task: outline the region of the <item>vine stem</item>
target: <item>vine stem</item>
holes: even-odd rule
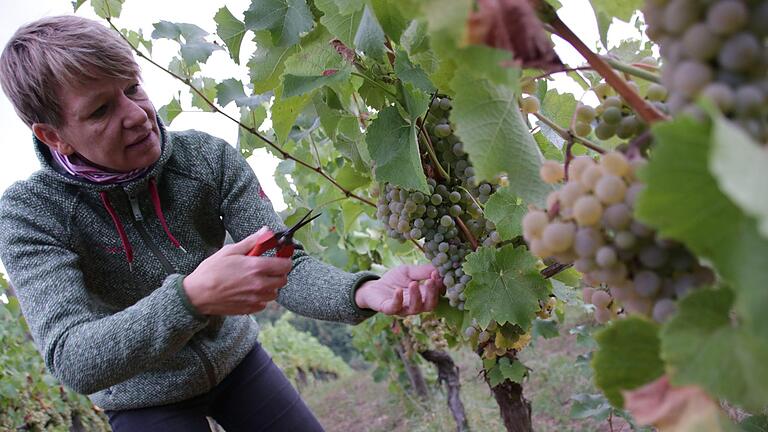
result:
[[[351,75],[360,77],[362,78],[371,84],[377,87],[391,96],[396,100],[397,100],[397,95],[376,81],[372,79],[366,75],[358,72],[353,71],[352,70]]]
[[[600,74],[633,109],[647,124],[652,124],[658,121],[666,120],[666,116],[659,111],[652,105],[648,103],[635,92],[622,77],[618,75],[608,62],[589,48],[557,15],[553,8],[548,4],[540,0],[538,3],[539,9],[550,8],[543,11],[544,18],[553,29],[556,34],[568,42],[583,56],[596,72]]]
[[[564,179],[567,183],[568,179],[568,169],[570,164],[573,159],[572,148],[574,144],[574,138],[572,134],[567,141],[565,152],[564,171]]]
[[[627,64],[611,58],[605,56],[601,58],[612,67],[615,69],[633,76],[643,79],[647,81],[656,83],[660,83],[660,78],[658,75],[648,71],[636,66]]]
[[[535,80],[545,78],[558,73],[567,73],[588,70],[593,70],[592,66],[581,66],[577,67],[569,68],[544,73],[526,79]]]
[[[539,112],[533,113],[533,115],[555,131],[562,138],[567,141],[572,140],[600,154],[603,154],[607,151],[595,143],[585,138],[576,136],[569,131],[561,127]]]
[[[334,179],[324,172],[320,166],[313,166],[295,157],[281,148],[272,141],[258,132],[256,128],[247,126],[227,113],[223,111],[217,106],[204,94],[192,84],[189,78],[179,76],[173,72],[159,64],[151,58],[147,56],[135,47],[119,30],[109,18],[105,19],[109,24],[126,42],[138,56],[144,59],[186,85],[211,107],[214,112],[222,115],[257,137],[278,152],[285,159],[292,160],[302,166],[317,173],[333,184],[337,188],[344,193],[346,197],[358,200],[372,207],[376,207],[375,203],[348,190],[342,186]]]
[[[472,234],[461,218],[457,216],[454,218],[461,230],[467,238],[471,245],[473,251],[476,251],[478,247],[478,243],[476,238]]]

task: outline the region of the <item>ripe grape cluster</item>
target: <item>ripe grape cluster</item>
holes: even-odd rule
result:
[[[531,337],[530,333],[526,332],[520,327],[511,323],[507,323],[500,325],[492,320],[484,330],[474,319],[472,325],[466,328],[464,332],[465,337],[482,350],[481,357],[491,359],[504,356],[511,350],[520,350],[529,344]]]
[[[410,350],[417,352],[421,352],[430,349],[440,350],[444,351],[448,349],[448,343],[445,336],[449,331],[447,326],[442,319],[433,314],[424,314],[420,315],[412,315],[403,319],[403,325],[408,329],[411,336],[410,341]]]
[[[766,105],[768,98],[768,52],[766,48],[766,37],[768,33],[768,0],[647,0],[644,10],[648,36],[659,44],[664,63],[662,71],[662,81],[670,91],[669,104],[671,112],[690,112],[696,114],[699,109],[692,104],[702,95],[712,101],[722,112],[736,121],[750,134],[762,143],[768,140],[768,119]]]
[[[377,205],[377,218],[385,224],[389,237],[401,240],[424,240],[423,248],[426,256],[439,271],[447,290],[446,294],[451,305],[463,310],[465,298],[464,290],[471,277],[463,272],[462,267],[465,258],[472,250],[472,245],[461,225],[483,246],[494,246],[502,240],[494,224],[483,216],[482,206],[496,189],[496,185],[486,182],[477,182],[474,170],[465,152],[460,138],[453,133],[454,128],[450,121],[451,101],[446,97],[436,97],[432,103],[425,122],[425,127],[435,151],[439,163],[450,175],[451,180],[428,178],[428,193],[408,190],[386,183],[380,193]],[[423,162],[430,172],[436,172],[430,159],[425,154]]]
[[[596,306],[595,317],[600,322],[605,322],[621,311],[649,316],[662,323],[675,311],[675,300],[695,288],[713,282],[713,273],[705,267],[681,244],[659,237],[656,232],[633,218],[634,203],[644,186],[635,177],[635,170],[644,163],[644,159],[638,158],[630,160],[622,153],[614,151],[606,154],[597,162],[586,156],[575,157],[569,164],[567,182],[547,197],[547,211],[534,209],[524,216],[522,223],[524,236],[533,254],[543,259],[552,258],[563,264],[572,263],[577,270],[584,274],[583,282],[589,287],[584,290],[585,301]],[[546,161],[541,170],[542,178],[550,183],[564,178],[563,166],[553,161]]]
[[[614,136],[623,139],[628,139],[639,134],[647,129],[647,125],[634,112],[622,97],[616,95],[608,84],[604,82],[595,86],[593,90],[600,100],[600,104],[595,108],[588,105],[580,104],[577,108],[575,114],[574,133],[578,136],[587,137],[592,131],[592,124],[595,123],[594,132],[596,137],[601,140],[607,140]],[[652,83],[645,90],[644,95],[636,83],[628,80],[628,85],[663,112],[668,112],[665,102],[668,93],[666,88],[660,84]]]

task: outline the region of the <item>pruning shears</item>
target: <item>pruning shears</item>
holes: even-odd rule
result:
[[[272,249],[276,249],[276,257],[290,258],[293,254],[295,247],[293,240],[293,234],[298,230],[323,214],[319,213],[309,219],[312,209],[307,214],[300,219],[297,223],[288,229],[276,232],[266,231],[259,236],[257,244],[248,252],[247,256],[260,256]]]

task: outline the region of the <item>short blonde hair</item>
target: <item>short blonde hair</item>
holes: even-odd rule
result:
[[[58,98],[60,90],[69,85],[79,85],[93,79],[109,78],[128,79],[139,77],[140,69],[133,56],[130,46],[115,32],[96,21],[72,15],[46,17],[20,27],[7,44],[0,56],[0,85],[10,100],[20,118],[30,127],[35,123],[45,123],[58,127],[64,124]]]

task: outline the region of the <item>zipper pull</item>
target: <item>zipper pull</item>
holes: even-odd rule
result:
[[[138,200],[135,196],[129,195],[129,200],[135,221],[142,221],[143,217],[139,206]]]

